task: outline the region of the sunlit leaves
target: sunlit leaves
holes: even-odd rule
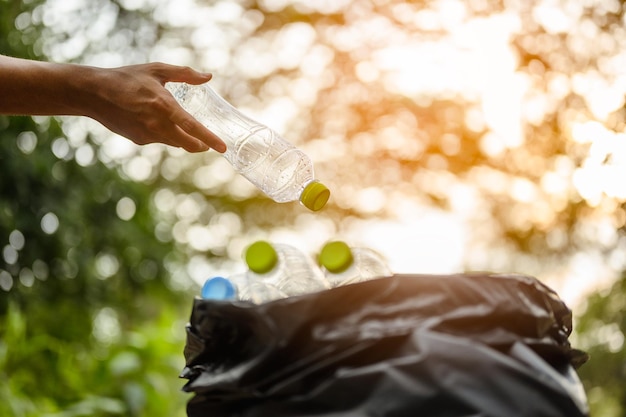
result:
[[[245,113],[275,129],[313,157],[317,175],[333,190],[326,210],[313,216],[297,204],[278,205],[265,198],[215,153],[195,155],[157,145],[139,148],[88,119],[63,119],[63,131],[53,129],[57,120],[35,119],[34,123],[1,119],[2,143],[16,144],[0,163],[10,173],[0,178],[11,199],[0,200],[0,223],[8,233],[1,242],[0,291],[34,291],[61,275],[75,283],[88,270],[93,286],[61,285],[60,294],[72,293],[101,304],[128,279],[135,289],[162,276],[165,265],[169,288],[189,288],[189,277],[199,281],[215,270],[237,270],[245,243],[260,237],[295,242],[312,253],[328,238],[344,236],[385,253],[396,272],[450,272],[462,269],[491,269],[531,273],[557,287],[568,301],[579,302],[581,293],[610,282],[626,267],[624,226],[626,219],[624,120],[626,30],[621,2],[535,1],[531,2],[465,1],[309,1],[291,0],[227,1],[131,0],[55,1],[15,8],[10,31],[0,42],[28,57],[38,52],[51,59],[107,66],[158,60],[214,72],[214,88]],[[607,324],[586,327],[590,334],[618,351],[619,331]],[[121,348],[111,369],[132,373],[136,357]],[[143,404],[141,389],[130,383],[123,392],[135,406]],[[124,179],[150,187],[139,191],[123,188]],[[609,394],[597,388],[589,394],[598,403]],[[100,163],[117,170],[120,177],[102,174]],[[607,401],[608,407],[619,413],[619,402]],[[21,157],[33,164],[10,165]],[[19,168],[26,175],[7,180]],[[27,181],[22,178],[47,178],[49,182]],[[132,303],[132,291],[119,304]]]

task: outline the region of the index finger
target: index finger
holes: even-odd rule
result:
[[[184,131],[190,135],[202,141],[215,150],[220,153],[224,153],[227,148],[225,143],[217,136],[182,108],[179,107],[173,111],[170,116],[170,120],[177,125]]]

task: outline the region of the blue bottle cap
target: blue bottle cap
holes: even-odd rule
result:
[[[226,278],[219,276],[206,279],[201,291],[201,296],[203,299],[218,300],[231,300],[235,298],[236,294],[236,289],[232,282]]]

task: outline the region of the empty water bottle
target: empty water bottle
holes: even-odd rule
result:
[[[209,300],[241,300],[259,304],[286,297],[286,295],[273,286],[258,280],[250,279],[247,272],[232,275],[228,277],[216,276],[210,278],[206,280],[201,290],[201,298]]]
[[[281,291],[275,286],[269,283],[258,280],[248,270],[246,272],[233,276],[233,279],[237,284],[240,289],[238,297],[239,300],[251,302],[255,304],[260,304],[287,297],[285,293]]]
[[[226,143],[227,149],[223,155],[235,169],[276,202],[285,202],[298,201],[311,210],[316,211],[321,209],[329,199],[330,191],[321,183],[315,179],[313,164],[308,156],[268,127],[251,119],[232,106],[213,90],[207,83],[200,85],[191,85],[184,83],[167,83],[166,87],[183,108]]]
[[[245,260],[249,270],[249,277],[251,281],[256,280],[275,287],[287,296],[300,295],[323,290],[330,288],[320,268],[316,265],[312,258],[293,246],[284,244],[271,244],[266,241],[256,241],[245,250]]]
[[[366,248],[351,247],[342,241],[333,241],[325,244],[319,255],[319,262],[326,279],[332,287],[363,281],[375,278],[389,276],[392,274],[384,257],[380,254],[372,249]]]
[[[231,280],[220,276],[216,276],[206,280],[201,290],[201,296],[203,299],[218,300],[231,300],[237,298],[237,289]]]

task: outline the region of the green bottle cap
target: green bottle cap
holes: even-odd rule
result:
[[[268,272],[276,265],[278,258],[276,251],[268,241],[257,241],[248,247],[245,253],[245,260],[249,269],[258,274],[263,274]]]
[[[317,181],[313,181],[306,186],[303,191],[300,197],[300,201],[304,206],[313,211],[318,211],[324,207],[328,200],[330,196],[330,192],[326,186],[321,183]]]
[[[329,271],[333,273],[340,273],[349,267],[353,261],[352,253],[349,246],[345,242],[339,241],[335,241],[325,244],[320,253],[319,258],[319,263]]]

